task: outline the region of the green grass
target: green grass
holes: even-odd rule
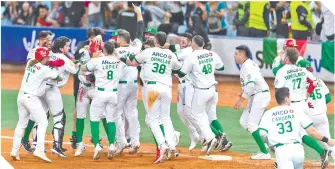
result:
[[[239,119],[242,112],[235,110],[230,107],[226,107],[218,106],[217,111],[218,118],[233,144],[231,151],[235,152],[248,153],[254,153],[259,151],[257,146],[250,133],[242,128],[239,123]],[[1,101],[1,113],[2,111],[1,127],[7,129],[15,129],[18,118],[17,107],[17,102],[16,102],[18,91],[12,90],[2,90]],[[189,146],[189,140],[188,133],[186,128],[180,119],[176,112],[176,104],[171,104],[171,117],[173,121],[174,128],[181,133],[180,142],[179,144],[186,147]],[[150,130],[145,123],[145,113],[142,101],[139,101],[138,105],[139,115],[139,119],[141,127],[141,133],[140,138],[141,142],[149,143],[153,143],[152,135]],[[71,136],[72,128],[72,114],[74,107],[74,100],[72,95],[63,95],[63,100],[65,111],[67,116],[66,129],[66,134]],[[319,156],[315,151],[308,147],[305,147],[305,151],[306,159],[311,160],[319,160]],[[85,125],[84,136],[90,136],[89,119],[85,119]],[[334,119],[332,115],[329,115],[330,129],[333,139],[334,127]],[[52,127],[52,118],[49,119],[48,133],[51,133]],[[100,130],[103,138],[107,138],[106,137],[102,124],[100,124]]]

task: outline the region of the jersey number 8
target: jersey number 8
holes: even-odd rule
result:
[[[108,80],[112,80],[113,78],[113,72],[114,71],[111,70],[107,71],[107,78]]]

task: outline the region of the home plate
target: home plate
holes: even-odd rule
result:
[[[211,155],[207,156],[200,156],[198,157],[205,160],[218,161],[231,161],[232,159],[232,157],[231,156],[221,155]]]

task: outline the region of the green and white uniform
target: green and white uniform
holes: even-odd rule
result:
[[[267,131],[267,135],[270,145],[273,145],[275,148],[276,161],[278,165],[278,169],[302,169],[304,160],[304,150],[302,145],[302,141],[300,133],[304,130],[313,125],[312,121],[308,117],[301,109],[295,109],[291,106],[284,105],[275,107],[265,112],[263,116],[259,125],[259,129]]]

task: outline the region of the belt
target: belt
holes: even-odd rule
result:
[[[183,80],[178,82],[180,83],[179,84],[185,83],[187,81]]]
[[[257,94],[263,92],[261,93],[269,92],[269,90],[263,90],[263,91],[250,95],[253,96]]]
[[[97,90],[100,91],[105,91],[105,88],[102,88],[98,87]],[[111,91],[116,92],[117,92],[117,88],[115,88]]]
[[[127,81],[119,81],[119,84],[127,84],[129,82]],[[136,83],[139,81],[137,80],[132,81],[135,83]]]
[[[87,83],[80,81],[80,85],[81,84],[87,87],[91,87],[93,85],[91,83]]]
[[[288,145],[287,144],[283,144],[279,143],[273,146],[276,148],[277,148],[284,145]],[[299,142],[295,141],[297,142],[293,142],[293,144],[300,144],[300,142]]]
[[[202,90],[208,90],[214,86],[216,85],[214,84],[208,88],[201,88],[194,86],[196,88]]]
[[[291,101],[291,103],[297,103],[303,101],[301,100],[299,101]]]

